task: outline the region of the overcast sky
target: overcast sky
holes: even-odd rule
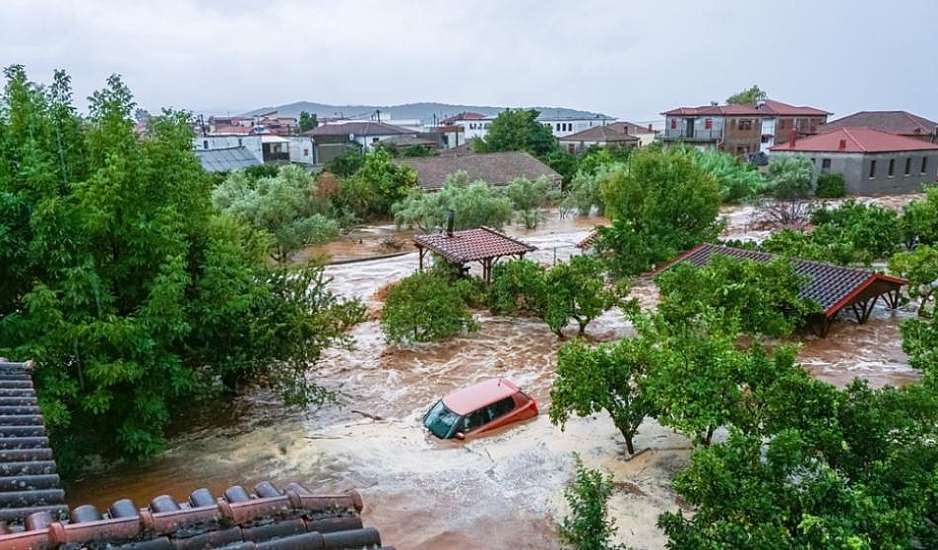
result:
[[[757,82],[774,99],[824,108],[841,116],[861,109],[903,109],[938,120],[938,3],[933,0],[881,1],[627,0],[603,1],[581,0],[462,0],[410,2],[391,0],[156,0],[147,2],[127,0],[1,0],[0,5],[0,64],[23,63],[34,80],[48,81],[54,68],[64,68],[72,75],[76,97],[85,98],[113,72],[122,74],[143,107],[154,110],[167,106],[218,112],[232,112],[302,100],[341,104],[392,104],[427,101],[505,106],[548,105],[592,110],[641,121],[656,119],[659,112],[675,106],[707,104]]]

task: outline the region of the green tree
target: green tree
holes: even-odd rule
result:
[[[584,216],[590,215],[595,207],[599,215],[603,214],[604,208],[603,197],[601,189],[601,182],[607,178],[607,171],[614,170],[623,170],[622,165],[604,165],[597,168],[594,173],[582,170],[573,178],[564,200],[564,204],[568,207],[576,210],[579,215]]]
[[[343,181],[339,195],[336,200],[360,218],[366,220],[385,217],[391,213],[392,205],[401,201],[417,189],[417,176],[413,169],[395,163],[389,153],[381,149],[377,149],[366,154],[362,165],[354,174]]]
[[[612,165],[603,175],[600,185],[606,214],[614,220],[610,227],[599,227],[596,248],[599,254],[605,258],[612,273],[617,276],[636,275],[663,261],[673,258],[677,253],[714,238],[719,233],[720,227],[716,220],[720,204],[719,192],[715,179],[699,167],[690,152],[678,149],[665,149],[649,148],[635,151],[628,165]]]
[[[590,322],[606,311],[618,305],[625,305],[621,298],[628,293],[623,285],[611,285],[606,282],[603,263],[595,257],[590,255],[573,256],[569,261],[559,263],[546,271],[544,284],[547,297],[543,317],[549,328],[559,337],[563,337],[563,330],[572,318],[578,325],[578,335],[582,336]]]
[[[318,118],[315,113],[311,114],[305,111],[300,111],[298,122],[300,133],[309,131],[318,127]]]
[[[910,248],[916,244],[922,244],[935,245],[938,241],[938,185],[930,185],[925,188],[926,198],[912,201],[904,207],[901,219],[901,227],[905,244]]]
[[[547,294],[545,268],[536,262],[530,260],[520,259],[497,264],[493,267],[492,280],[487,293],[487,303],[493,314],[502,315],[512,315],[519,314],[540,317],[546,308]]]
[[[391,287],[381,312],[381,326],[389,343],[440,341],[465,331],[473,331],[479,328],[466,304],[464,287],[454,283],[452,279],[437,273],[425,272],[406,277]]]
[[[433,231],[444,227],[450,210],[454,211],[454,223],[457,230],[489,226],[500,229],[511,220],[513,214],[511,201],[494,189],[487,183],[481,180],[470,183],[465,172],[458,172],[447,177],[441,191],[434,193],[413,192],[407,197],[393,206],[392,210],[396,224],[400,227],[417,228],[425,232]]]
[[[769,186],[776,198],[783,201],[803,200],[809,198],[813,192],[814,165],[810,159],[802,156],[784,156],[769,163],[768,172]]]
[[[510,182],[505,190],[506,196],[510,201],[519,221],[528,229],[534,229],[545,217],[543,210],[551,197],[551,183],[545,176],[534,180],[523,178],[516,178]]]
[[[934,312],[934,296],[935,288],[934,284],[938,279],[938,250],[928,245],[921,245],[910,251],[897,253],[889,259],[889,269],[903,278],[907,279],[909,283],[907,288],[910,299],[919,299],[918,316],[930,317]]]
[[[578,161],[577,156],[558,147],[547,154],[544,158],[544,162],[552,169],[561,175],[563,183],[566,184],[570,182],[576,174],[578,169]]]
[[[350,149],[325,164],[324,170],[334,174],[341,178],[349,178],[356,174],[361,168],[365,161],[365,156],[360,150],[354,149]]]
[[[754,105],[767,98],[767,93],[759,88],[757,85],[753,85],[753,86],[729,97],[726,101],[727,104],[736,105]]]
[[[485,138],[477,140],[473,147],[475,151],[481,153],[509,151],[526,151],[538,157],[543,157],[556,150],[556,141],[549,127],[538,122],[539,112],[535,110],[518,110],[506,109],[492,121]]]
[[[613,492],[614,486],[611,476],[605,476],[599,471],[590,469],[584,466],[579,456],[575,454],[575,478],[565,491],[565,497],[571,511],[571,516],[565,517],[560,526],[560,537],[564,547],[574,550],[627,550],[624,546],[611,543],[617,531],[614,521],[608,517],[607,503]]]
[[[276,176],[253,180],[242,172],[235,172],[229,175],[224,182],[212,191],[212,199],[216,208],[269,233],[273,239],[272,257],[282,264],[288,262],[295,253],[306,246],[327,242],[336,238],[339,232],[338,223],[329,217],[331,203],[318,195],[316,179],[308,172],[299,166],[287,165],[280,168]]]
[[[210,182],[191,150],[192,133],[188,113],[168,112],[150,118],[146,138],[136,137],[133,127],[134,98],[118,76],[109,77],[105,88],[92,94],[88,118],[81,121],[71,106],[67,78],[60,72],[49,89],[30,83],[21,67],[10,67],[0,107],[0,207],[7,216],[0,220],[0,239],[21,248],[12,252],[1,246],[3,281],[0,292],[0,354],[17,360],[34,359],[39,400],[62,466],[82,464],[81,454],[141,456],[160,450],[166,425],[200,397],[237,385],[239,381],[277,385],[289,400],[324,396],[306,377],[323,348],[349,342],[344,331],[364,315],[360,303],[339,301],[329,292],[321,268],[273,269],[266,264],[267,242],[257,232],[211,208]],[[94,426],[95,430],[79,430],[74,426]]]
[[[739,318],[743,332],[773,336],[785,336],[802,326],[810,314],[821,312],[818,305],[801,297],[799,291],[805,279],[796,273],[788,259],[779,259],[764,263],[737,259],[716,255],[705,266],[699,267],[684,263],[672,267],[655,278],[661,297],[658,310],[670,324],[692,321],[706,315],[723,315],[733,318]]]
[[[562,347],[558,354],[555,380],[551,389],[551,404],[549,413],[551,422],[563,428],[571,415],[587,416],[604,411],[608,412],[616,427],[624,437],[629,455],[636,453],[633,441],[644,418],[653,412],[652,402],[644,393],[641,380],[649,368],[650,355],[640,339],[624,339],[614,344],[602,344],[594,348],[578,339]]]

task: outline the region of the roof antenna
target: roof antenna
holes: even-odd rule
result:
[[[447,215],[447,219],[446,232],[448,237],[452,237],[454,233],[454,223],[455,213],[453,209],[449,209]]]

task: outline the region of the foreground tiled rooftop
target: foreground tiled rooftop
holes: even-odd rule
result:
[[[338,495],[315,495],[301,485],[292,482],[282,490],[267,481],[257,484],[252,495],[240,486],[231,486],[220,499],[206,489],[197,489],[182,503],[167,495],[156,496],[144,509],[127,499],[117,500],[103,513],[90,504],[71,509],[67,521],[58,521],[48,512],[36,512],[28,516],[21,528],[0,530],[0,547],[4,550],[64,550],[69,549],[178,550],[221,548],[233,550],[333,550],[392,549],[382,546],[378,530],[363,527],[361,519],[362,501],[357,492]]]
[[[37,401],[30,372],[30,364],[9,362],[0,357],[0,522],[11,524],[21,523],[31,514],[44,511],[54,517],[63,517],[67,510],[64,499],[64,495]]]

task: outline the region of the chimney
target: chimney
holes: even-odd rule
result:
[[[839,150],[843,151],[847,149],[846,148],[847,143],[846,139],[841,139],[839,142]]]
[[[653,131],[653,126],[650,122],[648,125],[648,130],[649,132]]]
[[[455,214],[454,210],[450,209],[447,214],[447,218],[446,233],[448,237],[452,237],[454,233]]]

